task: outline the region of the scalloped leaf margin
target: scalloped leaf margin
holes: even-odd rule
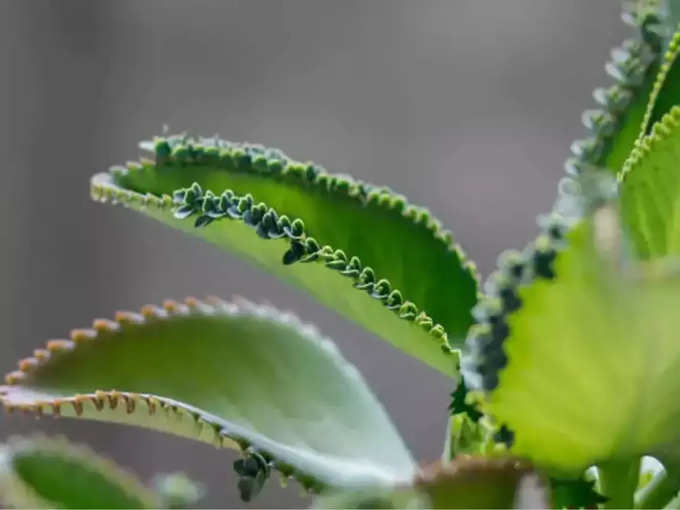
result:
[[[409,454],[381,406],[354,367],[345,361],[330,340],[319,336],[315,329],[301,324],[295,316],[241,300],[236,304],[213,298],[206,302],[188,298],[184,304],[166,300],[163,307],[145,306],[140,313],[117,312],[115,320],[96,319],[91,329],[74,329],[69,339],[52,340],[19,363],[19,369],[6,375],[6,386],[0,387],[0,400],[8,412],[19,410],[39,415],[76,417],[145,427],[241,451],[246,459],[255,456],[264,460],[266,469],[277,469],[283,477],[295,477],[307,490],[318,491],[325,485],[350,486],[379,483],[385,485],[411,479],[415,468]],[[203,403],[214,397],[221,409],[208,409],[181,400],[182,395],[203,395],[206,383],[221,389],[211,397],[205,395]],[[215,347],[231,342],[238,352],[225,357],[212,350],[202,358],[199,354],[201,342],[218,333],[209,344]],[[137,387],[121,391],[110,388],[119,373],[118,387],[158,381],[157,387],[167,383],[170,396],[161,391],[141,393]],[[96,390],[97,381],[85,382],[107,369],[100,358],[106,352],[106,364],[116,373],[105,377],[107,386]],[[180,359],[167,359],[168,352],[183,349],[189,340],[196,344]],[[248,375],[233,372],[235,367],[251,363]],[[235,336],[226,339],[222,321],[227,321]],[[111,357],[125,355],[127,362],[116,365]],[[286,375],[286,367],[276,365],[285,361],[296,372]],[[317,378],[301,386],[301,375]],[[181,373],[191,368],[191,362],[201,373]],[[268,334],[268,338],[249,337],[250,333]],[[151,374],[156,366],[165,367],[161,374]],[[213,320],[211,331],[203,322]],[[161,375],[173,374],[164,382]],[[66,377],[80,382],[63,382]],[[146,350],[140,348],[144,342],[149,343]],[[285,355],[281,349],[294,350]],[[189,387],[184,379],[194,381]],[[304,391],[309,393],[303,403]],[[214,379],[200,381],[198,377]]]

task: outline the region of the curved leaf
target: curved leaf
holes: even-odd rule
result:
[[[680,65],[677,57],[680,50],[680,32],[676,32],[671,40],[664,58],[664,62],[659,71],[655,81],[654,87],[651,93],[642,126],[640,137],[642,137],[650,134],[653,126],[674,106],[680,103]]]
[[[164,308],[144,307],[142,314],[119,312],[115,321],[96,320],[92,329],[74,330],[70,340],[54,340],[19,363],[19,370],[7,375],[7,386],[0,387],[0,399],[7,409],[107,421],[147,427],[227,447],[246,449],[248,456],[262,462],[262,469],[268,473],[271,463],[285,475],[292,475],[312,489],[320,484],[347,486],[394,483],[412,479],[415,467],[395,428],[355,368],[344,360],[330,340],[321,337],[314,329],[300,324],[293,316],[243,301],[233,305],[213,298],[210,304],[188,298],[186,305],[166,301]],[[259,473],[250,473],[251,460],[236,464],[244,486],[259,478]]]
[[[314,164],[304,164],[291,160],[277,150],[213,139],[194,140],[180,137],[160,138],[153,145],[156,162],[147,160],[95,176],[91,182],[94,199],[117,201],[253,261],[285,280],[305,290],[328,306],[447,375],[456,375],[457,355],[451,355],[450,341],[455,345],[463,339],[471,321],[470,311],[477,297],[475,272],[451,237],[426,210],[409,205],[404,197],[342,175],[332,175]]]
[[[587,130],[587,138],[575,141],[571,146],[572,156],[565,162],[565,169],[568,175],[560,181],[558,200],[555,205],[555,211],[568,217],[580,217],[590,206],[589,200],[592,188],[600,186],[603,175],[619,172],[639,137],[641,126],[658,71],[662,48],[665,25],[662,19],[662,10],[657,3],[644,1],[633,2],[624,12],[624,19],[637,30],[636,36],[625,41],[611,51],[611,59],[605,66],[606,71],[616,82],[608,88],[597,88],[592,94],[599,107],[583,112],[582,121]]]
[[[658,123],[654,127],[650,135],[642,139],[631,155],[619,177],[621,198],[621,213],[635,252],[644,259],[680,253],[680,192],[680,174],[677,163],[680,157],[680,107],[676,106]]]
[[[680,279],[669,267],[644,266],[625,272],[609,258],[608,235],[613,234],[606,226],[615,215],[612,211],[601,210],[596,217],[595,230],[587,222],[570,232],[567,247],[556,256],[551,277],[538,277],[533,283],[519,288],[517,295],[522,305],[505,318],[505,336],[470,336],[473,358],[464,366],[471,371],[467,380],[488,392],[485,408],[498,422],[506,424],[514,433],[513,453],[531,459],[539,465],[569,476],[578,476],[590,465],[638,458],[645,454],[663,459],[677,446],[680,439],[680,403],[676,397],[680,389],[680,379],[676,377],[680,362],[679,325],[675,317]],[[597,250],[592,240],[594,234],[597,241]]]
[[[100,457],[85,447],[70,444],[64,439],[30,438],[13,438],[9,443],[0,446],[0,503],[20,508],[68,508],[72,509],[89,508],[158,508],[158,497],[145,487],[131,475],[123,471],[111,461]]]

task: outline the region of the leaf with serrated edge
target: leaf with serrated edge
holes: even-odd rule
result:
[[[637,458],[646,454],[662,459],[680,443],[680,403],[676,397],[680,389],[680,380],[676,376],[680,361],[678,326],[674,319],[680,280],[676,267],[643,265],[625,272],[595,248],[591,225],[584,223],[569,233],[567,247],[556,256],[554,279],[538,278],[518,291],[523,306],[508,316],[509,335],[499,347],[507,357],[507,365],[500,369],[498,386],[488,394],[484,409],[500,423],[505,423],[515,434],[512,452],[564,476],[579,476],[584,469],[594,464]],[[597,221],[596,239],[604,239],[604,222]]]
[[[314,165],[295,162],[277,151],[246,144],[235,144],[215,139],[195,141],[169,137],[155,141],[156,162],[147,160],[92,178],[92,196],[98,200],[117,201],[181,230],[193,234],[258,264],[288,282],[303,289],[329,307],[447,375],[455,376],[458,359],[451,351],[464,337],[471,322],[470,310],[476,301],[477,287],[474,266],[465,261],[462,251],[426,210],[409,205],[402,196],[343,175],[333,175]],[[203,193],[213,192],[218,198],[226,189],[241,197],[251,194],[253,200],[247,204],[248,210],[262,203],[262,211],[272,210],[279,221],[285,214],[287,221],[302,220],[305,228],[292,237],[274,220],[274,239],[266,239],[268,232],[260,218],[236,217],[211,210],[219,218],[210,218],[188,208],[184,219],[177,219],[173,214],[181,205],[172,201],[169,195],[195,182],[199,183]],[[286,254],[288,265],[281,262],[290,247],[301,249],[304,244],[305,250]]]
[[[407,450],[382,407],[355,368],[342,358],[334,344],[289,314],[243,301],[231,304],[212,298],[210,304],[191,298],[184,304],[166,302],[164,308],[146,306],[141,313],[118,312],[116,321],[96,320],[92,329],[74,330],[70,340],[52,341],[29,358],[19,361],[19,370],[7,375],[7,385],[0,388],[0,398],[5,408],[129,424],[151,428],[226,447],[251,448],[272,461],[282,473],[294,476],[307,485],[310,479],[322,485],[351,486],[404,482],[413,478],[415,467]]]
[[[61,438],[52,439],[43,437],[25,438],[16,437],[0,447],[0,503],[19,508],[157,508],[159,504],[158,496],[145,487],[134,477],[120,468],[111,461],[97,455],[82,445],[74,445]]]
[[[671,40],[662,64],[655,81],[654,87],[650,96],[649,101],[643,122],[640,137],[642,137],[650,134],[653,126],[674,106],[680,102],[680,61],[677,57],[680,52],[680,32],[676,32]]]
[[[665,31],[665,19],[658,4],[642,1],[624,5],[624,19],[637,30],[636,37],[624,41],[611,51],[611,59],[604,67],[615,83],[607,88],[598,88],[592,93],[598,108],[583,111],[582,122],[587,130],[586,137],[571,144],[572,155],[565,163],[565,169],[568,175],[560,181],[558,198],[553,210],[570,218],[579,218],[590,206],[591,195],[607,183],[605,177],[619,172],[639,137],[640,129],[659,68],[664,41],[660,34]]]
[[[650,135],[642,139],[631,155],[619,177],[621,200],[621,211],[623,222],[631,240],[633,248],[638,256],[647,259],[680,254],[680,174],[677,162],[680,160],[680,107],[675,106],[654,126]]]

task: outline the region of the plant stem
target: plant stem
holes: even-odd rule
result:
[[[598,465],[599,480],[600,492],[609,499],[603,504],[603,508],[612,509],[633,508],[634,504],[634,494],[638,484],[640,465],[640,458],[632,460],[613,462]]]
[[[640,490],[636,496],[636,508],[664,508],[677,496],[680,489],[680,471],[675,464],[666,462],[664,465],[664,470],[657,473],[654,477],[644,488]]]

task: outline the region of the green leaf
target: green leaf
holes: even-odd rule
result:
[[[477,300],[476,272],[452,239],[427,210],[410,205],[404,197],[344,175],[334,175],[311,163],[303,164],[290,159],[278,150],[247,144],[236,144],[217,139],[196,140],[170,136],[142,146],[155,150],[156,162],[146,160],[92,178],[92,195],[96,200],[120,202],[172,226],[202,238],[255,263],[312,295],[324,304],[449,376],[456,376],[457,354],[451,354],[451,344],[460,345],[471,322],[470,310]]]
[[[624,5],[624,20],[636,30],[635,37],[625,41],[611,51],[611,59],[604,67],[615,83],[607,88],[597,88],[593,94],[598,108],[583,111],[582,122],[588,131],[585,138],[574,142],[571,146],[572,155],[565,163],[566,176],[560,181],[558,199],[553,210],[569,218],[582,217],[591,207],[590,199],[593,193],[600,194],[595,188],[601,187],[607,175],[618,174],[640,135],[640,130],[659,67],[664,44],[665,22],[662,7],[655,1],[641,0]]]
[[[294,316],[242,301],[233,305],[214,298],[210,303],[188,299],[185,305],[167,301],[163,308],[146,306],[141,313],[119,312],[115,321],[96,320],[92,329],[73,330],[70,340],[51,341],[31,357],[19,362],[19,370],[7,375],[7,385],[0,388],[0,399],[7,409],[129,424],[163,431],[225,447],[243,449],[248,458],[261,457],[265,474],[273,467],[313,489],[323,485],[340,486],[387,485],[412,479],[415,467],[399,435],[356,369],[344,360],[331,341],[320,336],[312,327],[302,325]],[[239,471],[243,480],[252,473]]]
[[[648,259],[680,253],[680,205],[679,199],[680,174],[677,163],[680,156],[680,107],[676,106],[654,126],[650,135],[643,138],[631,155],[620,176],[621,212],[624,224],[636,254],[643,259]]]
[[[64,439],[14,438],[4,445],[0,445],[0,503],[20,508],[157,508],[159,503],[158,497],[133,477],[107,459],[101,458],[83,446],[70,444]]]
[[[680,103],[680,63],[677,57],[680,50],[680,32],[676,32],[671,40],[663,61],[655,81],[654,87],[651,93],[642,126],[640,137],[650,134],[653,126],[674,106]]]
[[[611,59],[605,66],[608,74],[615,80],[615,84],[608,88],[600,88],[595,90],[593,95],[600,108],[584,112],[582,119],[589,135],[587,139],[575,142],[572,147],[575,159],[572,163],[589,164],[607,168],[615,173],[619,171],[639,135],[640,128],[655,81],[661,49],[661,42],[654,28],[660,16],[658,7],[645,2],[639,2],[623,14],[625,19],[637,30],[637,37],[625,40],[622,44],[611,51]],[[578,172],[578,164],[569,173]]]
[[[680,441],[680,403],[676,397],[680,389],[677,369],[680,365],[679,325],[675,313],[680,282],[675,266],[634,266],[619,264],[615,240],[618,230],[613,210],[603,209],[595,215],[594,226],[585,222],[568,234],[568,247],[558,253],[553,265],[553,278],[539,277],[518,290],[521,307],[507,316],[505,335],[489,341],[481,337],[471,337],[471,359],[465,359],[466,381],[488,392],[484,408],[497,422],[506,424],[514,433],[513,454],[525,457],[563,477],[578,476],[590,465],[637,459],[644,454],[666,459]]]

